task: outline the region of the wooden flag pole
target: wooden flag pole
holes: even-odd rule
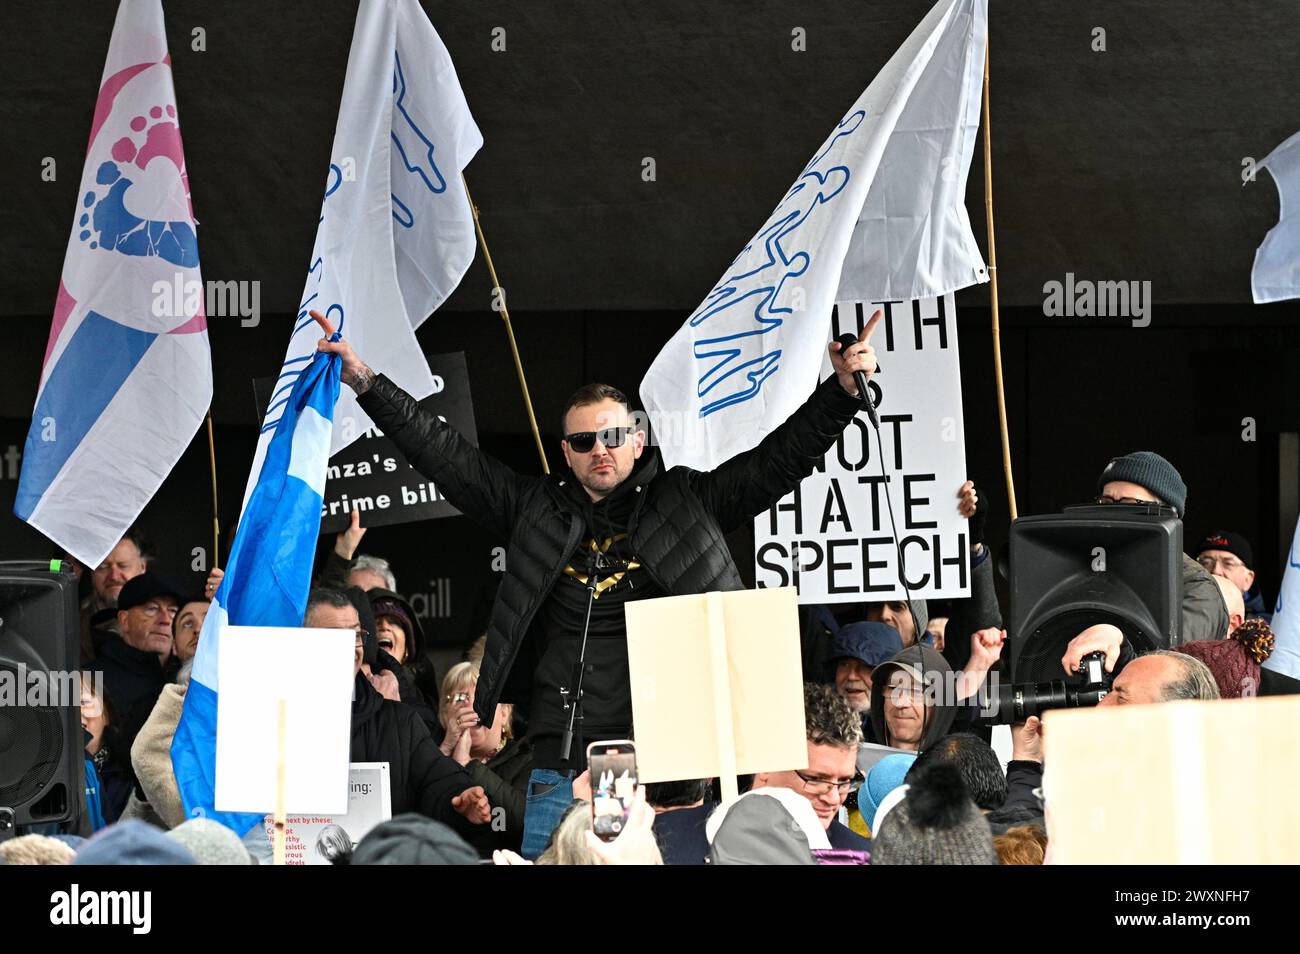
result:
[[[273,839],[273,864],[279,866],[285,865],[286,833],[286,772],[287,750],[286,736],[287,706],[286,700],[280,699],[278,703],[276,757],[276,779]]]
[[[719,760],[719,780],[723,805],[733,802],[739,797],[736,746],[733,717],[729,669],[726,645],[726,623],[722,592],[705,593],[709,634],[710,669],[713,693],[716,741]]]
[[[211,568],[219,568],[220,556],[220,538],[217,476],[215,458],[213,423],[211,409],[209,409],[206,422],[212,487],[213,524],[214,546],[210,563]]]
[[[544,473],[550,474],[549,466],[539,431],[525,375],[504,296],[499,299],[501,316],[504,322],[530,425]],[[463,174],[461,178],[471,210],[475,225],[477,235],[490,275],[494,291],[500,291],[501,287],[479,218],[479,212],[470,195],[467,182]]]
[[[989,53],[986,38],[986,54],[983,77],[983,133],[985,196],[991,300],[992,327],[995,379],[1003,461],[1010,518],[1015,521],[1018,514],[1009,441],[1000,339],[999,301],[992,190],[990,123],[990,84]]]

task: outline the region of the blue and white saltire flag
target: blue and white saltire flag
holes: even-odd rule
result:
[[[1295,535],[1289,550],[1282,583],[1270,625],[1275,635],[1275,647],[1273,653],[1264,663],[1263,667],[1300,680],[1300,523],[1298,523]]]
[[[432,394],[434,383],[413,331],[453,292],[471,263],[475,252],[475,228],[461,173],[483,143],[459,83],[451,58],[417,0],[363,0],[358,9],[315,245],[295,325],[264,422],[246,497],[285,399],[302,367],[310,361],[321,331],[307,312],[320,309],[372,368],[382,372],[417,399]],[[372,425],[347,389],[336,412],[331,454],[350,444]]]
[[[68,244],[15,502],[15,513],[92,569],[100,563],[149,502],[186,449],[211,403],[212,373],[196,231],[160,0],[124,0],[119,4],[100,85]]]
[[[214,808],[218,695],[218,659],[222,631],[228,626],[302,626],[320,524],[333,417],[340,390],[340,358],[319,352],[298,377],[281,410],[259,474],[241,519],[223,577],[204,622],[181,717],[171,747],[173,766],[186,815],[211,817],[243,835],[263,816],[217,812]]]
[[[988,279],[964,206],[966,180],[978,129],[987,28],[987,0],[939,0],[826,139],[765,223],[654,361],[639,389],[667,463],[708,470],[758,443],[806,400],[816,381],[829,338],[832,306],[838,301],[912,300],[939,296]]]
[[[1280,145],[1255,167],[1271,172],[1279,193],[1279,221],[1267,234],[1257,250],[1251,277],[1253,301],[1258,304],[1300,298],[1300,131]]]

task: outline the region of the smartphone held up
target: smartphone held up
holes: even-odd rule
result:
[[[591,742],[587,751],[592,792],[593,832],[603,841],[612,841],[624,830],[638,783],[635,746],[630,740]]]

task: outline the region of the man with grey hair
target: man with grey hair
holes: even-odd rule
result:
[[[840,822],[837,817],[845,799],[862,783],[857,768],[857,754],[863,739],[860,717],[838,693],[833,686],[806,683],[804,689],[806,735],[808,757],[805,769],[774,772],[760,772],[754,777],[753,788],[787,788],[799,793],[811,803],[827,833],[832,848],[870,851],[870,842]]]
[[[1213,675],[1205,664],[1189,655],[1167,650],[1157,650],[1137,657],[1116,677],[1111,690],[1100,703],[1098,707],[1134,704],[1147,704],[1185,700],[1218,700],[1220,696]]]
[[[348,586],[356,586],[366,591],[374,589],[385,589],[397,593],[397,584],[389,563],[385,558],[362,554],[355,557],[347,580]]]

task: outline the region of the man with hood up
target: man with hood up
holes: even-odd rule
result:
[[[919,752],[923,751],[950,731],[957,714],[953,672],[943,655],[925,645],[912,645],[875,668],[872,680],[870,721],[876,741],[902,750]]]
[[[974,633],[970,641],[971,651],[964,670],[954,673],[944,655],[928,646],[914,644],[875,668],[872,674],[870,715],[871,741],[909,751],[923,752],[957,726],[963,729],[971,724],[978,714],[979,693],[988,672],[997,662],[1006,639],[1005,630],[989,628]]]

